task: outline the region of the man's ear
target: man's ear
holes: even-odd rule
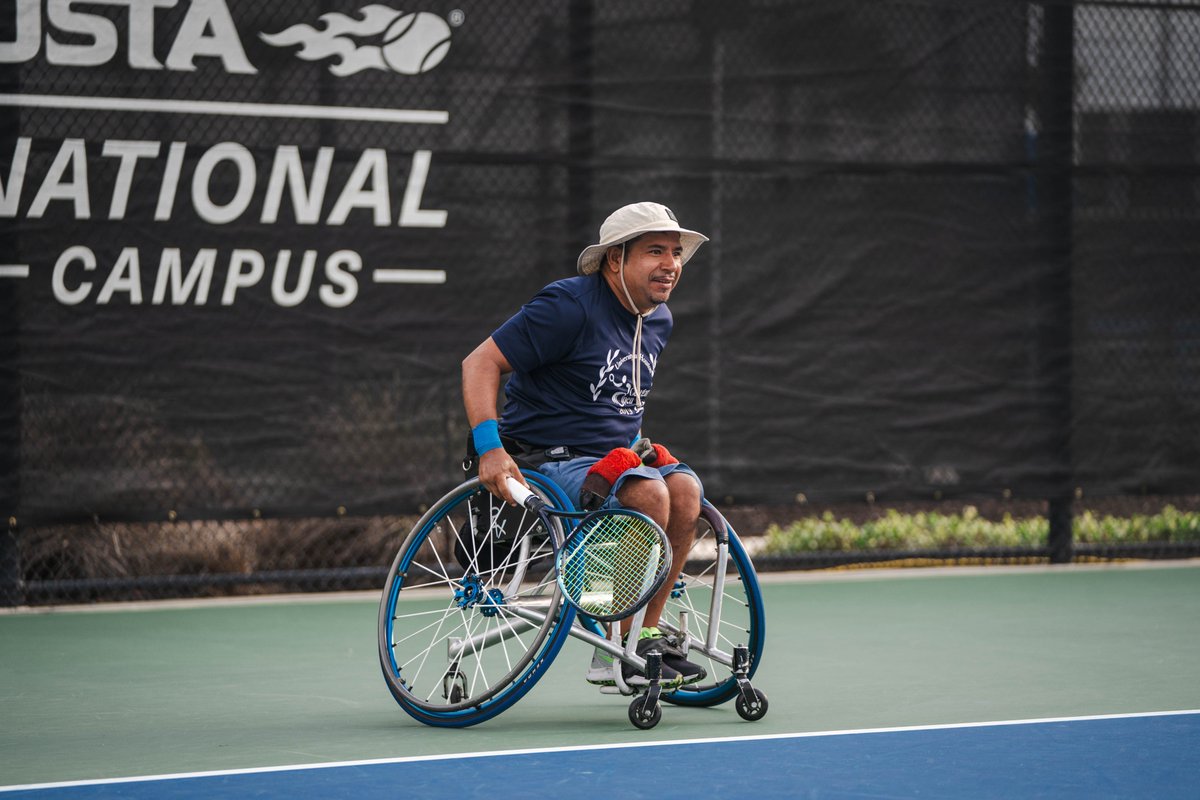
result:
[[[607,249],[605,253],[604,266],[618,272],[620,267],[621,250],[620,246],[614,246]]]

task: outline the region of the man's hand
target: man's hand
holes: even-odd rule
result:
[[[505,477],[511,476],[523,485],[528,485],[517,464],[503,448],[496,448],[485,453],[479,457],[479,477],[484,486],[494,495],[501,498],[511,505],[516,505],[505,483]]]
[[[661,467],[679,463],[678,459],[673,456],[665,446],[657,443],[653,443],[648,439],[643,437],[637,440],[632,446],[633,451],[640,457],[642,463],[650,466]]]

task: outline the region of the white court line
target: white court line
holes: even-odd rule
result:
[[[374,283],[393,284],[445,284],[447,277],[445,270],[429,269],[374,269],[373,278]]]
[[[1197,715],[1200,709],[1028,719],[826,731],[623,743],[616,743],[431,755],[291,765],[131,777],[6,786],[0,786],[0,793],[27,790],[89,786],[284,772],[461,759],[528,755],[721,743],[728,743],[891,733],[900,733],[1060,723]]]
[[[30,265],[0,265],[0,278],[28,278],[30,273]]]
[[[406,124],[447,124],[450,112],[438,110],[391,109],[386,108],[207,101],[194,101],[146,98],[90,97],[54,95],[0,93],[0,106],[60,108],[105,111],[127,111],[310,119],[314,118],[350,121],[384,122]]]

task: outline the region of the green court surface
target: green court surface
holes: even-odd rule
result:
[[[0,785],[484,751],[1176,710],[1200,708],[1200,563],[1188,562],[1094,568],[891,571],[773,577],[764,584],[768,624],[764,661],[754,682],[771,699],[768,716],[756,723],[743,722],[729,703],[714,709],[664,708],[663,721],[651,731],[638,731],[627,722],[627,698],[601,695],[582,680],[590,652],[572,640],[531,694],[496,719],[465,730],[427,728],[412,720],[391,699],[379,671],[375,646],[376,597],[313,597],[231,602],[220,601],[0,614]]]

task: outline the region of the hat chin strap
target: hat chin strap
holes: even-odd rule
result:
[[[632,347],[634,362],[632,373],[632,386],[634,397],[634,407],[639,413],[644,409],[641,390],[641,369],[643,320],[656,310],[657,306],[644,313],[639,311],[631,296],[626,283],[624,269],[626,257],[626,243],[622,242],[622,247],[619,274],[622,289],[629,306],[634,312],[637,318]]]

